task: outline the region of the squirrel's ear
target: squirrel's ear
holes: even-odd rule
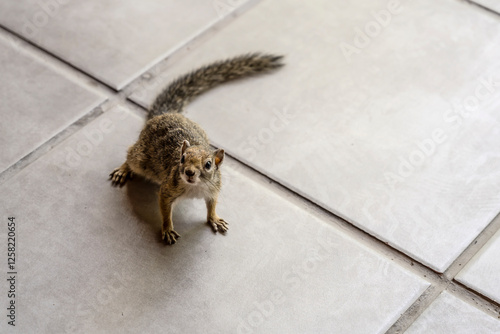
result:
[[[185,151],[190,145],[190,143],[186,140],[184,140],[182,145],[181,152],[181,157],[185,152]]]
[[[214,156],[215,163],[218,168],[221,163],[222,163],[224,159],[225,153],[223,149],[217,149],[219,150],[215,151]]]

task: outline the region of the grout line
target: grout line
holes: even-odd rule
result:
[[[464,0],[465,2],[482,9],[497,16],[500,15],[500,13],[499,13],[492,9],[487,7],[488,6],[483,5],[479,3],[474,2],[470,0]]]
[[[107,102],[103,102],[102,104],[94,108],[74,122],[72,123],[40,145],[2,172],[0,174],[0,185],[21,171],[26,167],[40,158],[50,151],[56,146],[90,122],[104,113],[102,106]]]
[[[464,267],[485,245],[495,234],[496,232],[500,231],[500,214],[498,214],[481,232],[462,253],[447,269],[444,274],[448,279],[453,280],[456,276]]]
[[[404,333],[419,316],[431,305],[446,288],[445,283],[441,284],[433,284],[410,306],[390,328],[386,332],[386,334],[399,334]]]
[[[453,281],[449,287],[449,291],[455,292],[458,297],[463,297],[461,299],[488,314],[499,319],[500,319],[500,305],[488,297],[464,285],[459,282]]]
[[[418,318],[439,296],[442,292],[446,291],[455,297],[491,316],[500,319],[500,307],[498,304],[487,297],[454,281],[448,281],[441,284],[433,284],[414,302],[388,330],[385,334],[403,334]]]
[[[408,270],[415,273],[429,281],[434,282],[442,281],[444,279],[443,274],[437,272],[423,264],[412,258],[408,255],[384,242],[355,225],[340,217],[308,198],[300,194],[268,176],[259,170],[245,163],[226,152],[226,155],[243,166],[255,176],[256,175],[261,179],[261,183],[265,183],[269,185],[294,204],[303,208],[319,216],[323,219],[335,225],[358,241],[381,254],[389,258]]]
[[[101,81],[100,81],[63,58],[48,50],[40,46],[0,23],[0,28],[5,35],[19,44],[17,47],[30,54],[34,59],[41,60],[44,65],[57,72],[69,76],[70,79],[76,80],[77,83],[86,83],[95,89],[97,87],[101,93],[108,95],[112,92],[116,92],[112,87]]]

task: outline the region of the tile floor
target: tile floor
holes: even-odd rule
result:
[[[457,276],[457,280],[468,286],[473,288],[498,303],[500,303],[500,284],[498,284],[498,274],[500,271],[500,261],[498,261],[500,250],[500,232],[497,232],[491,239],[474,257],[461,272]]]
[[[0,201],[3,218],[15,217],[17,242],[16,329],[5,320],[0,323],[0,332],[47,333],[183,333],[401,333],[500,333],[499,249],[500,173],[500,62],[500,15],[460,0],[384,1],[234,1],[140,2],[94,1],[83,3],[53,0],[2,2],[0,6],[0,83],[4,121],[0,125]],[[223,171],[224,184],[218,211],[231,224],[227,235],[214,235],[204,221],[204,203],[186,200],[174,212],[175,226],[182,237],[175,246],[165,246],[159,241],[160,217],[155,186],[137,178],[121,189],[111,188],[106,175],[123,161],[127,147],[135,141],[143,123],[145,111],[161,88],[176,76],[211,61],[255,50],[285,54],[287,66],[275,73],[227,84],[204,95],[187,107],[186,115],[204,126],[213,144],[229,152]],[[7,249],[7,225],[0,232],[3,248]],[[6,308],[10,300],[5,292],[0,300]]]
[[[422,315],[418,320],[413,323],[406,333],[408,334],[423,333],[452,333],[461,334],[476,333],[493,334],[499,331],[498,321],[486,316],[475,308],[444,291]]]

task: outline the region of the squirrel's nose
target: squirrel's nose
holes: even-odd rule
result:
[[[194,176],[195,174],[195,172],[189,169],[186,169],[185,172],[186,175],[190,177]]]

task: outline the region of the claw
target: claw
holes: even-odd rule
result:
[[[178,237],[179,239],[180,237],[180,236],[176,231],[172,230],[168,231],[163,231],[162,234],[162,240],[166,242],[168,245],[172,245],[176,243]]]
[[[228,223],[223,219],[218,217],[216,218],[209,219],[208,223],[211,225],[214,232],[215,233],[219,232],[223,233],[227,232],[228,228]]]
[[[120,168],[116,168],[111,174],[110,172],[109,178],[111,181],[112,186],[116,186],[123,187],[127,181],[128,179],[132,179],[133,173],[128,170],[124,170],[121,166]]]

